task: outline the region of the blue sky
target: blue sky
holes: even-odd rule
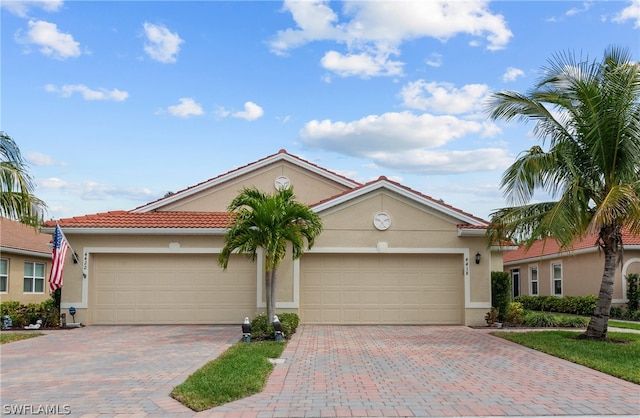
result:
[[[1,128],[17,142],[36,182],[36,194],[48,204],[47,220],[135,207],[282,150],[364,183],[382,175],[487,220],[492,210],[506,205],[499,187],[502,172],[524,150],[540,142],[531,136],[532,125],[495,123],[486,119],[481,103],[492,93],[503,90],[528,91],[540,77],[542,68],[554,54],[569,51],[597,60],[611,44],[630,49],[636,61],[640,52],[640,1],[371,1],[365,2],[271,1],[1,1]]]

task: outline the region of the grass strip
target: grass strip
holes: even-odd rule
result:
[[[269,362],[268,358],[279,358],[285,346],[285,342],[262,341],[249,343],[240,342],[232,346],[224,353],[195,372],[184,382],[172,390],[171,396],[194,411],[201,411],[258,393],[264,388],[266,381],[274,366]]]
[[[609,320],[608,325],[608,326],[612,327],[630,329],[636,330],[640,330],[640,323],[636,322],[626,322],[611,320]]]
[[[596,341],[577,338],[578,334],[572,331],[536,331],[532,332],[519,332],[515,333],[501,332],[491,334],[534,349],[599,371],[640,385],[640,334],[635,334],[619,332],[608,332],[608,341]]]
[[[0,333],[0,344],[3,344],[21,340],[33,338],[44,335],[43,333],[25,333],[19,332],[21,333]]]

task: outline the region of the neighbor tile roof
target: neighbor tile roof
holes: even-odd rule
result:
[[[230,216],[229,212],[152,212],[136,213],[128,211],[111,211],[108,212],[62,219],[58,220],[59,227],[70,228],[197,228],[225,228],[229,226]],[[55,221],[48,221],[43,226],[50,227],[55,227]]]
[[[525,246],[521,246],[516,250],[504,253],[503,258],[504,263],[555,254],[591,248],[596,248],[597,234],[592,234],[577,240],[569,248],[561,250],[558,242],[552,238],[537,241],[527,250]],[[622,239],[624,246],[636,245],[640,245],[640,235],[634,235],[627,231],[623,231]]]
[[[7,250],[13,249],[15,250],[32,251],[50,254],[52,250],[49,244],[52,239],[52,235],[41,233],[36,229],[7,218],[0,217],[0,247]]]

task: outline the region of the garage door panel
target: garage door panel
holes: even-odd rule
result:
[[[301,261],[301,320],[306,323],[400,324],[463,324],[464,279],[462,273],[462,255],[394,254],[375,255],[361,254],[306,254]]]
[[[90,306],[95,324],[153,324],[238,323],[246,316],[254,315],[256,302],[255,264],[243,259],[233,263],[234,270],[221,271],[213,255],[183,255],[159,256],[144,254],[97,254],[92,257],[91,293]]]

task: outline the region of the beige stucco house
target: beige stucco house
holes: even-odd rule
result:
[[[536,242],[528,249],[521,247],[516,250],[504,253],[504,271],[509,272],[512,280],[512,296],[523,295],[583,296],[588,295],[598,295],[603,274],[604,266],[604,255],[595,244],[597,236],[591,235],[577,241],[569,248],[565,250],[560,250],[558,243],[552,239]],[[613,298],[612,303],[618,305],[628,302],[627,291],[626,276],[633,273],[640,274],[640,237],[623,231],[623,255],[621,265],[616,269]]]
[[[39,303],[48,299],[50,295],[48,280],[51,266],[51,249],[49,245],[52,235],[41,233],[36,229],[7,218],[0,217],[0,301],[17,301],[23,304]]]
[[[277,312],[297,312],[302,322],[309,324],[452,324],[483,325],[485,313],[490,309],[490,271],[503,269],[500,248],[488,248],[484,237],[486,221],[382,177],[364,185],[282,151],[132,210],[104,213],[57,220],[71,245],[81,258],[81,269],[66,267],[62,295],[62,309],[74,306],[77,310],[76,320],[88,324],[233,324],[266,311],[263,290],[264,265],[262,259],[252,262],[242,255],[234,256],[225,272],[216,264],[228,222],[227,206],[243,187],[255,187],[271,193],[276,187],[293,186],[297,200],[312,207],[322,217],[324,229],[313,248],[294,262],[288,254],[278,271]],[[52,234],[55,223],[49,221],[44,230]]]

